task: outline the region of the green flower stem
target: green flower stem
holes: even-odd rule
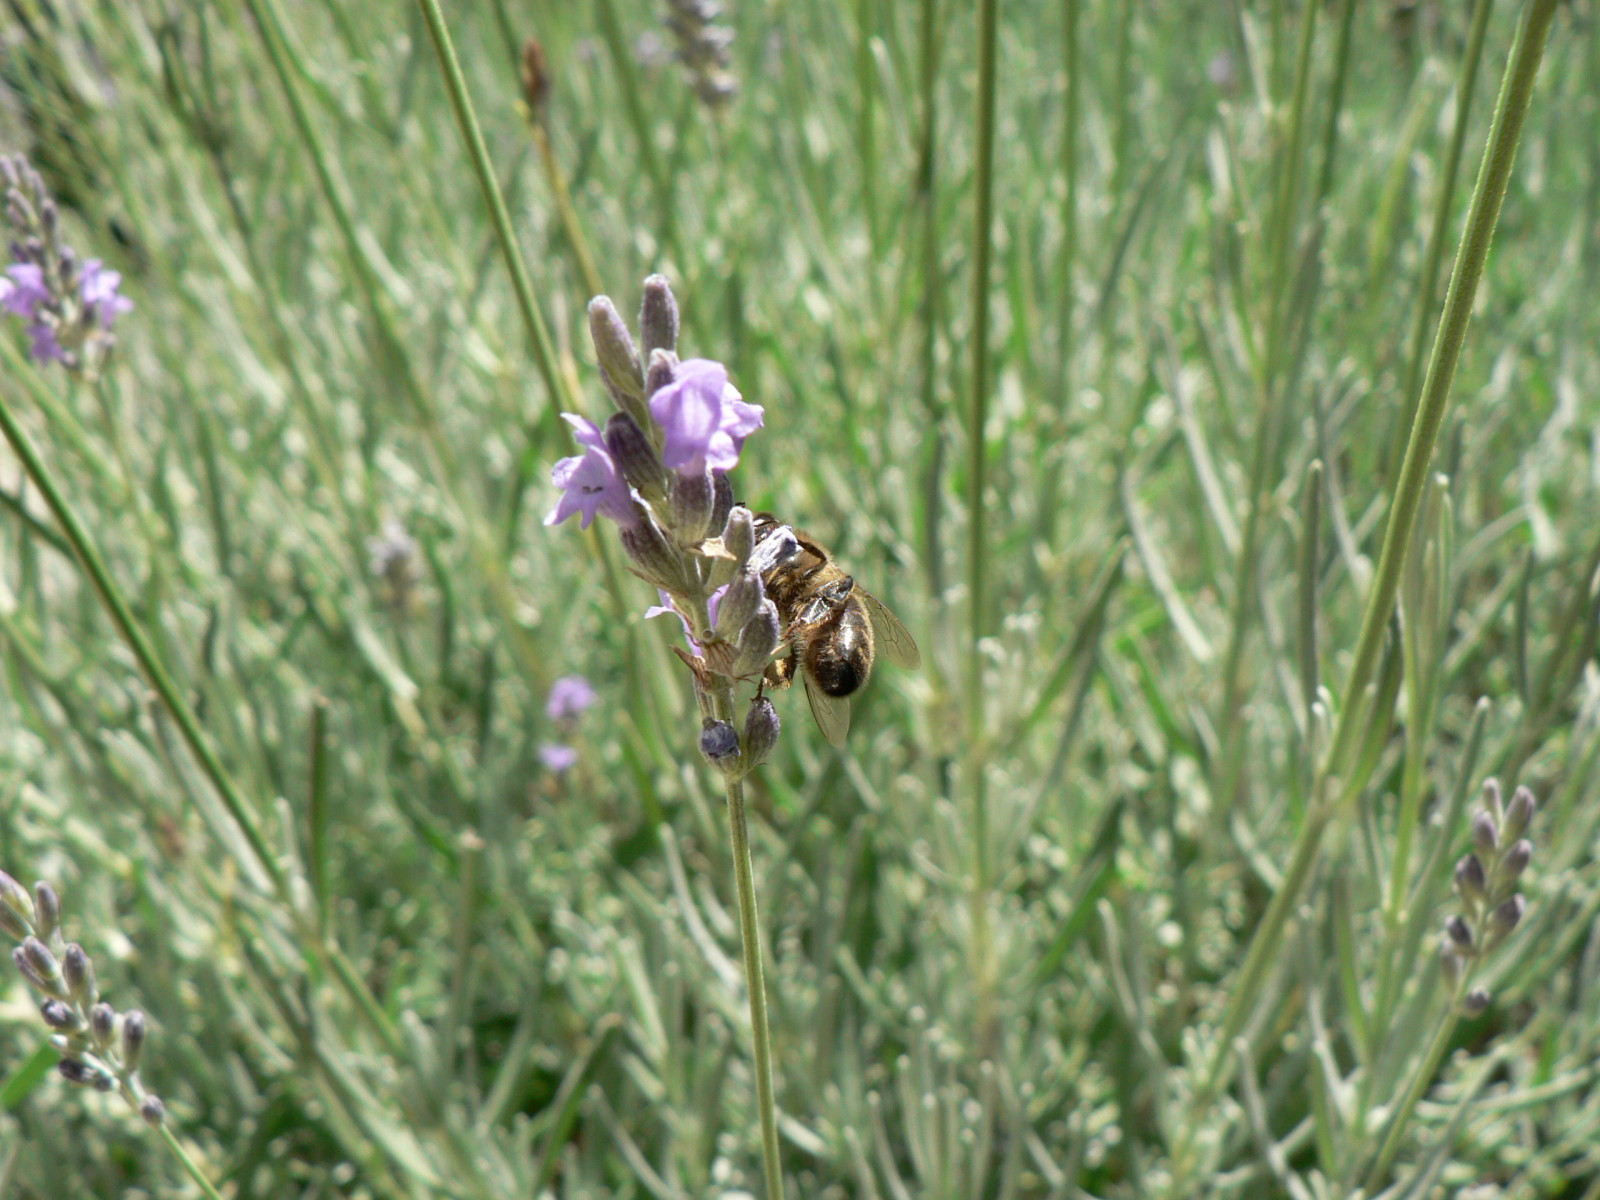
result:
[[[1451,992],[1448,1011],[1440,1023],[1407,1087],[1404,1097],[1391,1116],[1383,1143],[1366,1180],[1365,1194],[1375,1196],[1382,1181],[1387,1174],[1400,1147],[1402,1136],[1425,1090],[1435,1076],[1459,1021],[1461,1003],[1467,991],[1470,972],[1464,970],[1461,978]]]
[[[1432,309],[1438,271],[1442,258],[1447,223],[1462,155],[1474,87],[1484,45],[1492,0],[1476,0],[1456,93],[1455,123],[1446,155],[1421,276],[1421,287],[1412,330],[1410,359],[1404,395],[1410,403],[1416,404],[1427,318]],[[1410,858],[1421,805],[1422,750],[1408,750],[1385,917],[1386,938],[1391,948],[1403,916],[1408,887]],[[1379,986],[1375,1028],[1381,1028],[1391,991],[1388,986]],[[1380,970],[1387,976],[1393,964],[1392,956],[1387,956]],[[1407,678],[1417,678],[1408,666]]]
[[[745,805],[743,780],[724,775],[732,852],[734,861],[741,936],[754,1044],[754,1056],[767,1200],[782,1200],[784,1191],[776,1116],[770,1033],[759,937],[759,923]],[[734,715],[734,692],[731,683],[713,687],[708,696],[713,717],[731,722]]]
[[[1354,763],[1386,625],[1390,618],[1425,490],[1429,461],[1448,407],[1450,388],[1464,343],[1473,304],[1497,222],[1557,0],[1530,0],[1507,66],[1417,413],[1413,424],[1378,567],[1337,718],[1332,748],[1320,769],[1311,808],[1294,847],[1284,881],[1255,932],[1227,1006],[1204,1079],[1188,1109],[1189,1115],[1173,1144],[1173,1195],[1182,1194],[1198,1122],[1227,1080],[1234,1057],[1230,1049],[1256,1003],[1268,966],[1281,947],[1284,928],[1314,870],[1324,832],[1360,791],[1364,780],[1346,777]]]
[[[989,836],[985,795],[985,714],[981,643],[986,629],[987,547],[993,535],[985,519],[990,308],[989,285],[993,222],[992,208],[997,46],[997,0],[977,0],[979,74],[975,118],[977,143],[975,175],[974,258],[972,285],[972,372],[967,435],[967,483],[968,513],[967,582],[969,613],[966,713],[972,846],[971,895],[971,958],[976,990],[976,1052],[981,1059],[994,1053],[998,1033],[992,941],[989,923]]]
[[[258,826],[249,805],[223,767],[187,701],[161,661],[114,580],[105,561],[4,398],[0,396],[0,428],[47,505],[117,629],[136,658],[146,678],[167,707],[184,738],[244,838],[255,863],[279,894],[289,894],[284,873]],[[0,353],[13,373],[21,369],[20,354],[10,338],[0,338]]]
[[[534,351],[535,364],[546,386],[551,403],[548,413],[553,420],[557,406],[575,410],[574,398],[567,392],[556,366],[556,355],[533,291],[532,282],[515,235],[510,218],[443,14],[437,0],[418,0],[439,62],[449,100],[491,218],[524,324]]]
[[[1531,0],[1503,81],[1463,238],[1453,271],[1418,410],[1413,423],[1376,574],[1343,698],[1329,768],[1343,769],[1361,724],[1360,700],[1373,675],[1426,486],[1429,462],[1448,408],[1449,395],[1470,320],[1471,312],[1497,223],[1557,0]]]
[[[189,1176],[201,1190],[207,1200],[223,1200],[223,1197],[201,1170],[187,1150],[172,1131],[168,1124],[164,1123],[160,1127],[161,1138]]]

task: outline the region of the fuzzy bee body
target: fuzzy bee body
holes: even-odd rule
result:
[[[920,665],[920,654],[909,632],[875,597],[855,584],[821,544],[796,530],[793,550],[763,567],[763,587],[777,609],[789,653],[771,662],[764,679],[773,687],[788,687],[797,671],[804,681],[813,716],[831,744],[842,746],[849,727],[849,697],[867,685],[880,647],[890,662],[912,670]],[[784,527],[769,513],[756,516],[755,539],[758,547]]]

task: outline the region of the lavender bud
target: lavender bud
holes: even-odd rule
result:
[[[737,732],[729,722],[717,720],[706,720],[700,738],[700,750],[708,762],[719,770],[727,773],[736,769],[740,753],[739,737]]]
[[[79,1060],[68,1058],[61,1061],[58,1065],[58,1071],[68,1082],[76,1085],[94,1087],[100,1090],[108,1090],[101,1087],[101,1080],[106,1077],[102,1071]]]
[[[740,505],[731,509],[722,533],[724,548],[735,558],[737,568],[741,570],[746,566],[754,548],[753,518],[748,508]]]
[[[739,638],[739,653],[733,664],[732,673],[735,678],[754,676],[764,671],[772,655],[780,646],[782,637],[778,614],[773,602],[768,599],[762,601],[755,613],[745,624]]]
[[[655,349],[650,353],[646,375],[644,393],[646,398],[651,397],[659,389],[673,382],[678,359],[676,354],[667,350]]]
[[[53,886],[46,881],[40,881],[35,884],[34,895],[36,917],[35,922],[38,938],[47,942],[55,935],[60,925],[60,904],[59,897]]]
[[[666,470],[649,438],[633,416],[625,412],[615,412],[607,421],[603,435],[606,447],[630,484],[653,506],[659,505],[666,498],[669,484]]]
[[[1506,852],[1499,865],[1498,872],[1500,878],[1508,882],[1517,879],[1529,866],[1533,849],[1532,842],[1525,838],[1514,843]]]
[[[137,1069],[142,1055],[147,1036],[148,1028],[145,1016],[140,1010],[131,1010],[123,1018],[121,1033],[121,1057],[126,1068],[131,1071]]]
[[[1472,1017],[1480,1016],[1488,1007],[1491,1001],[1491,995],[1487,989],[1480,986],[1471,989],[1462,1000],[1462,1009],[1465,1015]]]
[[[1530,824],[1536,808],[1534,797],[1530,789],[1524,786],[1519,786],[1514,793],[1505,813],[1505,839],[1515,840],[1521,837]]]
[[[643,377],[637,350],[626,326],[608,296],[598,296],[591,301],[588,308],[591,335],[599,365],[609,389],[620,406],[634,412],[643,397]]]
[[[164,1102],[156,1095],[152,1093],[145,1096],[141,1102],[139,1110],[140,1116],[147,1124],[154,1128],[159,1128],[163,1125],[166,1113]]]
[[[734,506],[735,499],[731,482],[727,478],[725,473],[720,472],[713,475],[713,504],[708,528],[713,532],[724,529]]]
[[[63,999],[67,996],[58,962],[46,946],[36,938],[29,937],[13,953],[13,958],[22,974],[35,987],[48,995]]]
[[[109,1048],[116,1031],[116,1014],[111,1005],[102,1002],[95,1005],[90,1012],[90,1031],[95,1040],[102,1049]]]
[[[75,1032],[81,1027],[82,1021],[76,1009],[58,999],[47,999],[41,1006],[40,1011],[42,1019],[50,1028],[68,1033]]]
[[[16,941],[20,941],[32,935],[32,927],[21,917],[9,907],[0,905],[0,930]]]
[[[634,525],[619,529],[620,541],[639,574],[653,585],[669,591],[684,591],[690,586],[680,554],[671,544],[652,518],[647,515]]]
[[[715,627],[717,635],[726,640],[737,641],[743,628],[755,614],[758,607],[766,598],[760,577],[752,571],[744,570],[735,575],[720,599]]]
[[[1502,798],[1502,792],[1499,782],[1496,778],[1490,777],[1485,780],[1484,784],[1485,806],[1496,817],[1503,815],[1504,809]]]
[[[680,544],[686,546],[699,542],[707,535],[714,506],[714,488],[710,471],[706,470],[699,475],[676,474],[672,483],[671,502],[671,519],[674,532]]]
[[[751,702],[744,729],[743,741],[747,771],[766,761],[778,740],[781,724],[774,705],[764,696],[759,696]]]
[[[1466,921],[1459,914],[1452,917],[1446,924],[1446,932],[1451,941],[1457,948],[1470,952],[1473,947],[1473,941],[1472,932]]]
[[[1471,829],[1473,843],[1482,854],[1493,857],[1499,844],[1499,834],[1497,822],[1492,814],[1480,809],[1473,817]]]
[[[1487,886],[1485,874],[1481,861],[1475,854],[1468,854],[1459,861],[1455,870],[1455,881],[1458,890],[1463,897],[1473,903],[1481,903],[1486,896]]]
[[[11,876],[0,871],[0,902],[9,911],[31,927],[34,921],[34,908],[32,898],[26,889]],[[17,935],[20,939],[28,934]]]
[[[1515,894],[1491,911],[1488,922],[1491,933],[1502,937],[1512,931],[1520,921],[1525,911],[1526,905],[1525,898],[1519,894]]]
[[[97,998],[96,979],[91,959],[79,944],[71,943],[66,947],[62,961],[63,975],[74,1002],[85,1008],[92,1006]]]
[[[653,274],[644,281],[640,317],[640,327],[644,353],[647,358],[657,349],[672,352],[676,351],[679,329],[678,308],[668,280],[663,274]]]

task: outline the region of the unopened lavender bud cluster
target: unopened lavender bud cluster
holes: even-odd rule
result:
[[[728,473],[737,465],[746,441],[763,423],[763,407],[745,402],[719,361],[678,358],[679,310],[667,279],[656,274],[645,281],[636,338],[609,297],[597,297],[589,306],[590,329],[602,382],[616,407],[601,427],[580,416],[563,413],[584,453],[557,462],[551,477],[563,493],[544,523],[553,526],[577,513],[586,529],[598,515],[614,523],[633,572],[657,589],[663,601],[646,615],[676,614],[683,622],[692,653],[684,654],[694,672],[703,714],[710,723],[700,745],[706,757],[723,771],[742,776],[764,758],[776,733],[755,745],[709,709],[714,676],[724,682],[759,679],[783,640],[776,607],[765,593],[762,573],[795,545],[791,531],[779,530],[756,547],[752,513],[737,504]]]
[[[667,0],[667,15],[665,21],[677,44],[677,57],[684,67],[699,99],[713,110],[723,106],[737,94],[738,83],[730,68],[729,47],[733,39],[733,29],[716,23],[721,13],[721,6],[711,0]]]
[[[116,316],[131,309],[133,302],[119,294],[121,273],[105,268],[99,259],[82,260],[61,238],[59,209],[38,174],[22,156],[0,156],[0,187],[4,192],[4,219],[10,231],[10,263],[0,277],[0,313],[22,320],[30,339],[30,356],[37,361],[60,361],[69,371],[92,379],[97,376],[116,340],[112,331]]]
[[[1515,889],[1531,861],[1533,846],[1525,836],[1536,809],[1531,790],[1518,786],[1509,803],[1504,802],[1499,782],[1490,778],[1485,785],[1484,805],[1472,817],[1471,834],[1474,850],[1460,859],[1455,868],[1455,887],[1462,909],[1446,921],[1442,960],[1448,979],[1460,980],[1470,961],[1494,951],[1520,922],[1526,910],[1526,898]],[[1492,997],[1481,987],[1471,989],[1463,999],[1463,1009],[1471,1016],[1485,1011]]]
[[[26,981],[45,997],[40,1006],[40,1016],[51,1032],[51,1042],[63,1056],[57,1070],[67,1082],[105,1092],[118,1091],[149,1125],[159,1126],[166,1110],[160,1098],[146,1091],[137,1073],[149,1031],[145,1015],[136,1009],[121,1014],[100,998],[92,960],[80,944],[64,942],[60,929],[60,899],[53,886],[41,880],[31,893],[7,873],[0,871],[0,928],[20,943],[13,951],[13,962]]]

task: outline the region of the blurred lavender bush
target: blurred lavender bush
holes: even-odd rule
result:
[[[159,1018],[139,1079],[166,1108],[159,1131],[59,1072],[51,1032],[72,1036],[17,970],[0,993],[0,1191],[33,1197],[196,1194],[168,1137],[224,1195],[457,1198],[762,1195],[748,1008],[718,775],[695,753],[678,622],[642,620],[650,595],[612,533],[543,528],[549,464],[573,451],[563,412],[603,417],[585,305],[661,271],[682,297],[681,340],[736,366],[741,402],[766,408],[762,435],[741,445],[742,501],[810,527],[909,624],[927,655],[921,674],[875,677],[837,754],[779,697],[786,732],[747,787],[762,904],[781,1155],[790,1194],[811,1197],[1584,1197],[1598,1189],[1599,491],[1597,21],[1591,5],[1001,6],[991,44],[973,6],[931,5],[448,5],[443,15],[530,287],[518,284],[440,67],[435,8],[264,0],[197,6],[53,0],[0,17],[0,151],[8,155],[0,394],[12,450],[0,455],[0,850],[70,898],[53,958],[85,946],[101,986]],[[1415,480],[1401,469],[1505,67],[1526,19],[1556,15],[1433,454]],[[1416,504],[1366,672],[1348,689],[1396,495]],[[990,251],[988,360],[972,369],[978,246]],[[974,86],[997,80],[993,165],[979,153]],[[520,80],[527,38],[542,47],[535,115]],[[655,32],[684,70],[642,64],[634,47]],[[974,229],[979,183],[992,187],[992,223]],[[1514,785],[1539,802],[1518,831]]]

